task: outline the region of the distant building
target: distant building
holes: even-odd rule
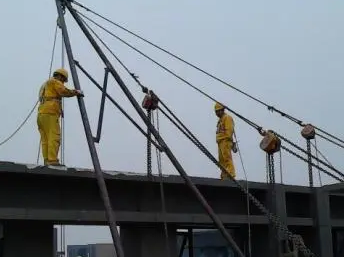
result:
[[[86,245],[68,245],[67,248],[67,257],[114,257],[116,256],[115,251],[113,244],[90,244]]]
[[[230,248],[220,232],[218,231],[211,230],[207,231],[193,232],[193,247],[194,257],[206,257],[210,256],[223,257],[234,257],[236,256],[231,248]],[[187,244],[184,248],[182,257],[189,257],[189,248]],[[183,240],[182,236],[178,238],[178,244],[179,250],[182,245],[182,240]]]
[[[223,237],[219,231],[210,230],[208,231],[194,232],[193,237],[194,257],[206,257],[210,256],[223,257],[234,257],[236,256]],[[90,244],[86,245],[67,245],[67,257],[115,257],[115,250],[113,244]],[[178,236],[178,252],[182,245],[183,236]],[[188,253],[188,245],[184,246],[184,251],[182,257],[189,257]]]

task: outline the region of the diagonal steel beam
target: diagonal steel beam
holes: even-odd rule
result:
[[[234,251],[241,257],[245,257],[241,250],[228,232],[219,218],[203,196],[191,180],[180,163],[162,138],[159,133],[148,119],[145,113],[142,109],[125,84],[95,40],[87,29],[85,25],[82,20],[69,1],[65,1],[66,6],[81,29],[86,37],[89,41],[95,50],[117,82],[122,90],[147,126],[149,128],[161,147],[162,147],[168,157],[182,177],[187,185],[192,191],[195,195],[224,237],[233,248]]]
[[[104,204],[107,219],[109,223],[110,229],[116,251],[118,257],[124,257],[124,253],[123,248],[120,241],[120,237],[117,228],[115,216],[111,205],[107,189],[102,172],[100,163],[94,141],[84,101],[82,97],[78,97],[78,102],[82,120],[83,123],[87,141],[97,180],[100,191],[100,194]],[[55,0],[59,18],[60,25],[62,30],[63,36],[71,72],[75,89],[79,90],[81,89],[79,80],[74,62],[74,59],[67,28],[64,17],[64,7],[62,3],[63,0]]]

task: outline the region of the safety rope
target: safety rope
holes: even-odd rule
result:
[[[245,193],[261,212],[266,215],[270,222],[274,224],[276,228],[285,234],[285,236],[291,240],[295,240],[301,252],[309,256],[315,256],[304,244],[298,237],[288,230],[287,226],[286,226],[280,221],[279,217],[273,214],[257,199],[249,192],[248,192],[244,186],[243,186],[230,175],[229,174],[230,179],[234,182],[243,193]],[[203,153],[216,165],[222,170],[225,171],[225,169],[217,160],[207,149],[193,134],[183,123],[179,124],[171,116],[176,116],[173,113],[169,108],[167,111],[172,114],[170,115],[163,110],[159,106],[159,110],[164,114],[164,116],[168,119],[192,142],[193,142],[198,149]],[[161,98],[160,101],[161,103]]]
[[[0,146],[4,145],[7,142],[13,138],[26,123],[31,116],[36,107],[38,103],[38,101],[37,101],[34,106],[31,110],[27,116],[24,120],[12,134],[2,141],[0,142]]]
[[[251,240],[252,236],[251,230],[250,211],[250,200],[248,195],[246,194],[247,213],[248,234],[248,257],[251,257],[252,253],[252,244]],[[238,142],[239,142],[238,138],[234,129],[233,133],[236,144],[237,149],[239,156],[242,168],[245,177],[246,185],[246,189],[248,193],[249,191],[249,187],[248,178],[242,155],[241,152],[241,150]]]
[[[19,132],[29,119],[33,113],[37,106],[39,102],[38,100],[34,105],[33,107],[20,125],[13,131],[7,138],[0,142],[0,146],[4,145],[6,143],[10,140]],[[54,36],[53,51],[50,66],[50,72],[48,73],[51,73],[52,62],[54,54],[55,48],[56,39],[57,31],[57,25],[55,31]],[[40,145],[39,143],[39,147],[40,149]],[[39,152],[38,155],[39,157]],[[38,161],[37,162],[38,164]]]
[[[102,15],[94,11],[82,4],[76,1],[72,2],[87,11],[114,25],[119,28],[136,37],[154,47],[169,55],[182,62],[199,71],[217,81],[227,86],[244,95],[253,100],[266,107],[269,111],[278,113],[282,116],[301,126],[305,126],[302,120],[296,118],[284,112],[249,94],[241,90],[227,82],[193,64],[187,61],[181,57],[165,49],[135,33],[127,29],[123,26],[118,24]],[[344,140],[340,139],[339,137],[335,136],[316,126],[314,126],[318,131],[344,144]],[[327,137],[318,133],[315,133],[324,139],[341,147],[344,148],[344,145],[339,144]],[[114,35],[109,31],[105,29],[105,28],[98,24],[98,26],[106,31],[124,43],[120,38]],[[86,18],[95,24],[97,24],[92,19],[88,17],[77,11],[78,13]]]
[[[63,96],[62,98],[62,106],[61,125],[61,164],[64,165],[65,163],[65,123],[64,112],[65,102]],[[62,44],[61,55],[61,67],[64,68],[65,68],[65,51],[63,34],[61,33]]]
[[[55,30],[54,34],[53,47],[51,57],[49,71],[48,80],[51,76],[53,63],[55,54],[55,50],[57,38],[58,27],[58,23],[56,22]],[[37,156],[36,163],[38,166],[40,154],[41,148],[41,140],[40,138],[39,144]],[[37,101],[36,105],[37,105],[39,101]]]
[[[166,206],[164,190],[163,179],[162,162],[162,158],[161,151],[160,151],[156,148],[157,165],[158,169],[159,178],[159,182],[162,210],[163,219],[164,227],[165,238],[166,250],[168,254],[167,256],[170,257],[171,255],[169,241],[169,236],[168,227],[166,219]],[[157,110],[156,113],[156,128],[159,134],[160,134],[160,129],[159,114]],[[153,126],[155,126],[155,124],[154,115],[151,115]]]
[[[63,97],[62,96],[62,101],[61,105],[62,105],[61,125],[61,153],[60,151],[61,157],[61,164],[64,165],[65,165],[65,119],[64,115],[65,105],[65,101]],[[65,227],[62,223],[60,228],[61,234],[61,252],[62,252],[65,257],[66,255],[65,250],[66,246],[65,231]],[[63,33],[61,31],[61,67],[64,68],[65,68],[65,50]]]

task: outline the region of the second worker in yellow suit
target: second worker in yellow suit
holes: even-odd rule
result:
[[[231,152],[233,147],[233,143],[234,123],[233,118],[225,112],[225,108],[219,103],[215,103],[215,112],[219,119],[217,125],[216,137],[216,141],[218,145],[218,154],[219,162],[226,170],[226,172],[222,171],[221,174],[221,179],[224,179],[230,176],[227,174],[231,174],[234,179],[236,174]]]
[[[60,165],[58,155],[60,144],[60,127],[59,120],[62,113],[62,97],[83,96],[82,91],[78,90],[72,90],[65,87],[64,83],[68,81],[68,72],[63,69],[58,69],[53,73],[53,77],[47,80],[42,86],[39,93],[40,104],[38,108],[37,124],[41,139],[42,153],[44,160],[44,165]]]

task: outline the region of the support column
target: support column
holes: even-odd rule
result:
[[[273,195],[270,191],[268,194],[270,197],[270,203],[269,205],[271,209],[270,209],[275,215],[279,217],[281,222],[286,225],[287,219],[286,206],[285,193],[284,186],[282,185],[277,185],[275,184]],[[281,252],[282,252],[281,241],[286,239],[284,235],[284,234],[279,231],[271,224],[269,226],[269,247],[270,251],[269,252],[271,257],[280,256]],[[278,236],[279,238],[281,240],[278,240]]]
[[[178,256],[177,241],[176,228],[170,225],[168,229],[169,239],[169,244],[170,254],[167,253],[166,240],[164,228],[162,224],[160,225],[139,226],[127,225],[122,225],[120,228],[120,233],[122,244],[123,244],[125,257],[156,257],[167,256],[173,257]]]
[[[54,252],[54,236],[53,223],[40,221],[5,221],[3,228],[4,228],[3,233],[4,237],[3,244],[3,257],[35,256],[36,257],[55,257]]]
[[[315,189],[316,201],[316,212],[317,216],[316,220],[317,234],[317,246],[318,244],[317,256],[322,257],[333,257],[332,242],[332,231],[330,213],[329,198],[329,194],[325,191],[320,188]]]

